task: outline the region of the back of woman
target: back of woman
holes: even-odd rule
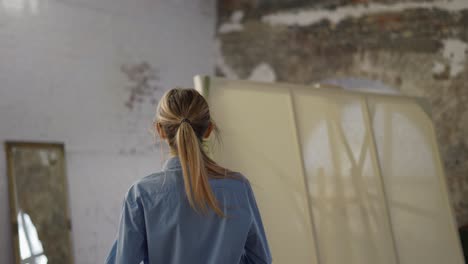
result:
[[[195,89],[172,89],[163,96],[157,108],[155,126],[159,136],[167,142],[170,147],[172,156],[166,161],[161,171],[145,177],[132,185],[125,196],[117,237],[105,263],[123,263],[127,264],[138,263],[190,264],[271,263],[271,256],[260,215],[251,186],[246,178],[240,173],[231,171],[218,165],[205,154],[202,143],[216,127],[210,116],[208,106],[205,100]]]

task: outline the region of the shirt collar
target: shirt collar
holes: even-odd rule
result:
[[[180,160],[178,156],[173,156],[166,160],[166,161],[163,166],[163,170],[167,170],[180,169],[181,167],[181,165]]]

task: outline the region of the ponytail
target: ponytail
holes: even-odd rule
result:
[[[213,192],[209,183],[208,170],[214,168],[216,173],[220,171],[219,166],[213,166],[214,162],[204,153],[200,140],[197,136],[191,124],[188,122],[183,121],[180,124],[175,135],[177,150],[181,164],[183,175],[186,195],[191,206],[197,211],[206,212],[209,206],[219,216],[224,217],[224,213],[220,208],[217,200]]]
[[[206,154],[202,146],[204,135],[209,127],[218,135],[218,128],[211,118],[208,105],[203,96],[193,89],[187,89],[175,88],[166,92],[162,97],[158,104],[155,120],[157,125],[164,133],[171,150],[178,155],[181,164],[186,195],[191,206],[196,211],[205,213],[208,209],[212,209],[216,214],[222,217],[225,216],[213,192],[209,183],[210,178],[218,179],[229,178],[239,178],[237,174],[219,165]]]

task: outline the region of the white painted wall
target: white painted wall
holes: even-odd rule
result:
[[[79,264],[103,263],[116,231],[121,202],[125,192],[132,182],[160,168],[161,164],[159,149],[152,146],[154,140],[147,130],[151,123],[155,107],[147,100],[131,110],[123,106],[131,93],[125,88],[129,83],[127,78],[120,70],[121,65],[148,61],[160,74],[160,79],[155,84],[166,89],[177,85],[192,86],[192,76],[196,74],[212,74],[214,66],[214,47],[215,0],[0,0],[0,140],[51,141],[64,142],[66,149],[75,260]],[[0,151],[0,263],[13,263],[10,227],[8,219],[8,193],[4,151]]]

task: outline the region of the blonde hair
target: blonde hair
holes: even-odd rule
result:
[[[219,131],[214,122],[211,118],[208,105],[203,96],[194,89],[189,89],[175,88],[166,92],[158,103],[155,121],[166,134],[168,143],[172,150],[179,158],[182,167],[185,190],[186,195],[191,206],[195,210],[205,213],[209,206],[218,215],[224,217],[224,214],[213,192],[209,183],[209,178],[227,178],[232,171],[222,167],[210,158],[205,152],[203,148],[203,137],[211,122],[214,132]]]

